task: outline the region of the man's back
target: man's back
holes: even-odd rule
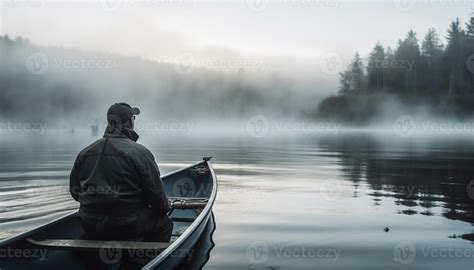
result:
[[[102,139],[96,141],[80,152],[76,160],[70,176],[70,192],[73,198],[80,202],[79,216],[83,223],[83,227],[91,238],[109,238],[117,240],[138,239],[147,239],[147,234],[161,241],[169,240],[171,233],[172,224],[167,215],[170,208],[158,167],[151,152],[144,146],[136,143],[138,136],[133,130],[134,120],[128,117],[122,117],[121,124],[117,126],[115,121],[109,121],[109,126]],[[108,115],[113,108],[118,106],[121,111],[125,108],[120,104],[114,104],[109,110]],[[128,116],[133,116],[132,111]]]
[[[122,135],[106,135],[106,137],[98,140],[86,148],[79,154],[75,165],[71,174],[71,193],[81,203],[81,207],[89,209],[109,211],[116,208],[134,208],[147,207],[152,204],[158,210],[168,211],[167,200],[161,183],[152,183],[159,181],[159,171],[154,163],[153,155],[143,146],[133,141]],[[156,196],[159,198],[152,198]]]

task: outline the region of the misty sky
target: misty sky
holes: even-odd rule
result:
[[[428,28],[435,27],[443,37],[450,22],[458,15],[464,23],[468,18],[473,0],[406,0],[366,1],[322,0],[255,0],[206,2],[195,0],[115,0],[71,2],[44,0],[0,0],[1,6],[0,32],[14,37],[20,35],[29,38],[32,42],[43,45],[60,46],[133,55],[158,60],[172,59],[184,52],[213,57],[279,57],[296,60],[318,59],[323,54],[336,53],[346,57],[357,51],[366,56],[378,40],[384,45],[394,46],[399,38],[404,36],[409,29],[415,29],[421,39]]]

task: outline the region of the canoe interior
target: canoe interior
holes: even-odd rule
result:
[[[0,269],[4,270],[17,269],[66,269],[70,270],[79,269],[86,269],[85,261],[91,259],[97,258],[99,254],[99,250],[86,252],[77,250],[64,250],[47,248],[42,248],[31,244],[25,239],[32,238],[35,240],[56,239],[83,239],[84,232],[75,212],[46,225],[4,241],[0,242],[0,249],[10,253],[0,259]],[[209,199],[215,187],[214,174],[208,162],[204,161],[192,166],[173,172],[162,177],[166,192],[168,196],[171,200],[178,200],[182,199],[191,200],[196,200]],[[176,209],[171,212],[171,216],[174,226],[171,242],[176,241],[201,213],[199,209]],[[121,262],[114,261],[103,265],[106,269],[117,269]],[[208,202],[212,204],[213,200]]]

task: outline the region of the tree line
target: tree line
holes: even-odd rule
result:
[[[474,94],[474,16],[471,17],[464,27],[458,18],[451,23],[446,34],[446,44],[443,44],[441,37],[434,28],[429,29],[420,45],[417,35],[413,30],[409,31],[404,39],[400,39],[394,51],[391,47],[384,48],[381,44],[377,43],[368,57],[367,61],[362,60],[361,56],[357,52],[345,71],[340,73],[340,85],[338,93],[343,96],[382,93],[388,93],[398,95],[432,96],[461,96]]]
[[[239,69],[213,69],[208,66],[186,66],[171,62],[159,62],[138,57],[86,51],[68,48],[39,46],[22,37],[12,38],[7,35],[0,37],[0,122],[6,119],[14,121],[42,122],[60,120],[66,124],[86,124],[104,115],[104,109],[114,102],[125,101],[136,104],[152,119],[179,119],[188,121],[193,118],[200,119],[231,119],[242,118],[246,119],[259,114],[273,114],[281,117],[300,113],[305,109],[309,110],[314,107],[314,96],[319,94],[299,86],[293,87],[290,79],[271,73],[252,71],[251,67],[243,66]],[[289,96],[296,91],[300,93],[290,98],[280,98]],[[110,62],[115,65],[106,65]]]

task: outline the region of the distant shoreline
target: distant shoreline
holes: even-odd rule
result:
[[[376,94],[333,96],[327,98],[320,103],[314,117],[320,120],[331,121],[335,121],[343,123],[350,123],[359,126],[369,125],[379,119],[386,118],[396,118],[402,115],[424,115],[428,117],[450,118],[462,121],[474,118],[474,94],[464,95],[431,95],[421,98],[414,95],[396,95],[385,93],[376,93]]]

